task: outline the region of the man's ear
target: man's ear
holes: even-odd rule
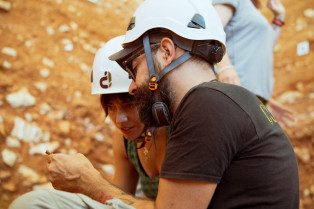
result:
[[[165,37],[165,38],[162,39],[160,43],[160,50],[161,54],[166,66],[170,64],[175,58],[176,53],[176,49],[174,43],[171,39]]]

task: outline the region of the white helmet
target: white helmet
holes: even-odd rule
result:
[[[117,52],[122,49],[122,44],[125,37],[124,36],[119,36],[112,39],[107,42],[106,45],[99,49],[96,54],[94,59],[91,80],[91,86],[92,94],[103,94],[120,93],[124,93],[128,92],[128,89],[132,80],[129,77],[128,73],[123,70],[117,63],[108,59],[110,55]]]
[[[139,47],[135,47],[135,42],[142,44],[142,42],[136,41],[146,32],[155,29],[160,28],[168,30],[178,36],[173,37],[176,44],[180,47],[188,51],[192,51],[193,46],[193,41],[197,40],[202,41],[217,41],[221,44],[224,54],[225,50],[225,38],[226,36],[220,19],[210,0],[146,0],[136,10],[128,26],[123,45],[125,49],[110,57],[111,60],[115,60],[117,61],[123,59],[129,55]],[[192,43],[186,43],[186,40],[190,40]],[[149,43],[153,43],[151,39]],[[179,44],[184,42],[182,46]]]
[[[184,38],[192,40],[216,40],[224,44],[225,42],[225,33],[220,19],[210,0],[148,0],[141,4],[134,14],[135,22],[131,22],[125,36],[124,44],[130,43],[134,41],[147,31],[154,28],[164,28],[169,30]]]

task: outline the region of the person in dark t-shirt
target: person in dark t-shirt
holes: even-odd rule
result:
[[[299,184],[298,167],[294,151],[287,137],[279,126],[277,121],[255,95],[244,88],[230,84],[225,84],[217,81],[213,69],[213,65],[221,60],[225,52],[225,36],[221,22],[210,1],[197,0],[193,1],[183,0],[162,1],[147,0],[136,11],[130,22],[123,45],[124,49],[109,58],[118,62],[129,74],[133,81],[130,85],[129,93],[134,94],[139,104],[138,109],[142,122],[148,126],[158,126],[171,125],[170,135],[161,169],[158,193],[155,204],[148,204],[144,207],[139,203],[136,208],[190,208],[196,209],[215,208],[266,208],[277,209],[288,208],[292,209],[299,208]]]

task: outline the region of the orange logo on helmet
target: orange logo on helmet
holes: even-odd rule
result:
[[[100,85],[101,87],[106,89],[111,87],[112,83],[111,78],[111,73],[107,71],[104,72],[104,78],[103,76],[100,80]]]

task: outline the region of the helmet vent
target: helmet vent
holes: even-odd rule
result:
[[[203,16],[202,16],[199,14],[195,14],[191,20],[188,24],[187,26],[191,28],[201,29],[201,28],[205,29],[206,28],[205,23]]]
[[[135,18],[134,15],[131,19],[127,29],[127,31],[132,30],[135,26]]]

